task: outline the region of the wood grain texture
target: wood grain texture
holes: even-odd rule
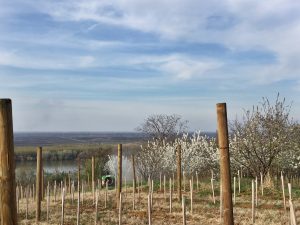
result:
[[[10,99],[0,99],[0,201],[1,221],[1,225],[17,225],[17,214],[16,197],[15,170],[14,153],[13,132],[12,109],[12,104]]]
[[[231,184],[230,163],[229,149],[228,132],[227,111],[226,107],[226,103],[220,103],[216,105],[217,111],[218,140],[218,144],[220,151],[220,171],[222,183],[223,206],[223,225],[234,225],[233,211],[232,196]]]

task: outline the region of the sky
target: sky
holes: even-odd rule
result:
[[[14,131],[133,131],[148,116],[154,114],[177,114],[189,122],[190,130],[216,131],[216,103],[226,102],[229,120],[241,116],[244,109],[249,109],[260,102],[263,97],[267,97],[273,102],[278,93],[293,104],[291,113],[295,120],[300,120],[300,1],[290,0],[158,0],[47,0],[0,0],[0,98],[12,98],[13,105]]]

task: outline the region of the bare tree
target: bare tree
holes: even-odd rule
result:
[[[169,141],[170,140],[174,140],[178,135],[179,134],[186,131],[188,127],[187,128],[188,121],[181,119],[183,118],[179,115],[173,114],[174,115],[158,114],[148,116],[143,123],[138,127],[137,126],[137,131],[144,133],[148,139],[153,139],[161,141],[165,140]]]
[[[273,106],[267,98],[263,98],[261,103],[258,106],[254,107],[250,110],[245,111],[244,115],[241,121],[235,119],[231,125],[231,132],[232,136],[231,147],[231,156],[234,162],[243,167],[249,170],[252,175],[258,176],[260,172],[266,174],[272,165],[281,155],[290,150],[293,142],[295,124],[289,115],[291,106],[291,104],[286,104],[284,99],[280,99],[278,94],[274,105]]]

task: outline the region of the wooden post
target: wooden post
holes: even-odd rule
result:
[[[182,211],[183,225],[186,225],[186,214],[185,201],[185,197],[182,197]]]
[[[42,189],[42,147],[38,147],[37,150],[37,161],[36,178],[36,220],[37,224],[40,220],[41,214],[41,207]]]
[[[261,173],[260,172],[261,184],[261,194],[263,197],[264,191],[263,178],[263,174]]]
[[[10,99],[0,99],[0,206],[1,220],[3,225],[17,225],[17,212],[16,197],[15,170],[14,151],[13,132],[12,109],[12,104]]]
[[[134,192],[136,192],[136,186],[137,188],[136,182],[136,178],[135,163],[135,158],[133,154],[132,155],[132,163],[133,177],[133,184]]]
[[[80,159],[78,159],[78,185],[77,183],[78,188],[78,192],[77,207],[77,225],[81,224],[80,223]]]
[[[166,201],[166,177],[164,173],[164,185],[163,183],[164,189],[164,198]]]
[[[185,171],[183,171],[183,190],[185,193],[186,189],[186,180]]]
[[[160,171],[160,180],[159,187],[161,193],[162,190],[162,173]]]
[[[95,202],[95,158],[96,157],[92,156],[92,188],[93,202]]]
[[[62,200],[62,207],[61,211],[62,209],[61,214],[62,214],[61,217],[61,225],[64,225],[64,203],[65,189],[63,186],[62,188],[61,196]]]
[[[290,224],[293,225],[297,225],[297,222],[295,214],[295,210],[293,205],[292,200],[289,200],[290,210]]]
[[[233,199],[234,199],[233,202],[234,206],[236,202],[236,177],[234,177],[234,184],[233,182],[234,186],[233,189],[234,193],[233,196],[234,196]]]
[[[99,224],[98,223],[98,200],[99,196],[98,192],[96,192],[96,196],[95,209],[95,225]]]
[[[193,211],[193,182],[194,181],[190,180],[190,212],[192,215]]]
[[[169,209],[171,214],[172,210],[172,178],[170,178],[169,183],[169,205],[170,209]]]
[[[212,198],[214,205],[216,203],[215,198],[214,185],[214,180],[215,179],[211,178],[211,184],[212,194]]]
[[[282,186],[283,200],[284,210],[286,210],[286,205],[285,194],[284,179],[282,172],[281,173],[281,185],[282,183],[281,187]]]
[[[197,193],[199,190],[199,183],[198,172],[196,170],[196,181]]]
[[[135,210],[135,184],[133,180],[133,190],[132,188],[133,195],[133,199],[132,197],[133,203],[133,210]]]
[[[108,182],[105,182],[106,187],[105,192],[105,204],[104,208],[107,208],[107,204],[108,194]]]
[[[257,208],[258,205],[258,180],[256,176],[255,183],[255,204]]]
[[[238,188],[240,194],[241,188],[241,179],[240,172],[238,169]]]
[[[292,190],[291,183],[288,183],[288,187],[289,197],[290,202],[292,199]]]
[[[47,222],[49,222],[49,210],[50,196],[50,188],[49,183],[48,181],[47,190],[47,194],[46,199],[47,201],[46,205],[47,215]]]
[[[122,189],[122,144],[118,144],[118,171],[117,182],[117,186],[116,201],[118,207],[118,205],[120,196]]]
[[[54,202],[56,202],[56,198],[57,186],[56,179],[54,182]]]
[[[119,225],[122,225],[122,193],[121,191],[119,198],[119,205],[118,203],[119,209]]]
[[[255,183],[253,179],[252,181],[252,222],[254,225],[255,221]]]
[[[177,192],[179,204],[181,201],[181,196],[182,198],[181,189],[181,145],[178,145],[177,148]]]
[[[148,225],[151,225],[152,224],[151,211],[151,203],[150,194],[148,194]]]
[[[29,186],[28,189],[26,191],[26,221],[28,218],[28,210],[29,212],[28,208],[29,200],[28,201],[29,195]]]
[[[231,182],[230,165],[229,146],[228,135],[227,112],[226,107],[226,103],[220,103],[216,105],[217,110],[217,114],[218,134],[218,141],[220,152],[220,171],[222,183],[223,206],[223,225],[234,225],[233,210],[232,197]]]

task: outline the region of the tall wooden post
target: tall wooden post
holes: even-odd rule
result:
[[[181,202],[181,196],[182,198],[181,189],[181,145],[178,145],[177,148],[177,189],[178,201]]]
[[[1,225],[17,225],[17,216],[16,195],[15,172],[14,151],[13,132],[12,109],[12,104],[10,99],[0,99],[0,201]]]
[[[119,201],[121,190],[122,192],[122,144],[118,144],[118,166],[117,183],[117,189],[116,198],[117,208],[118,206]]]
[[[95,200],[95,158],[96,157],[92,156],[92,189],[93,199],[93,203]]]
[[[135,158],[133,154],[132,155],[132,162],[133,176],[133,184],[134,192],[136,192],[136,178],[135,163]]]
[[[228,133],[227,112],[226,107],[226,103],[219,103],[216,106],[217,110],[217,114],[218,136],[218,141],[220,152],[220,171],[222,183],[223,206],[223,225],[234,225],[233,211],[232,196],[231,184],[230,163],[229,148]]]
[[[37,150],[37,161],[36,178],[36,220],[37,224],[40,220],[41,216],[41,208],[42,190],[42,147],[38,147]]]

